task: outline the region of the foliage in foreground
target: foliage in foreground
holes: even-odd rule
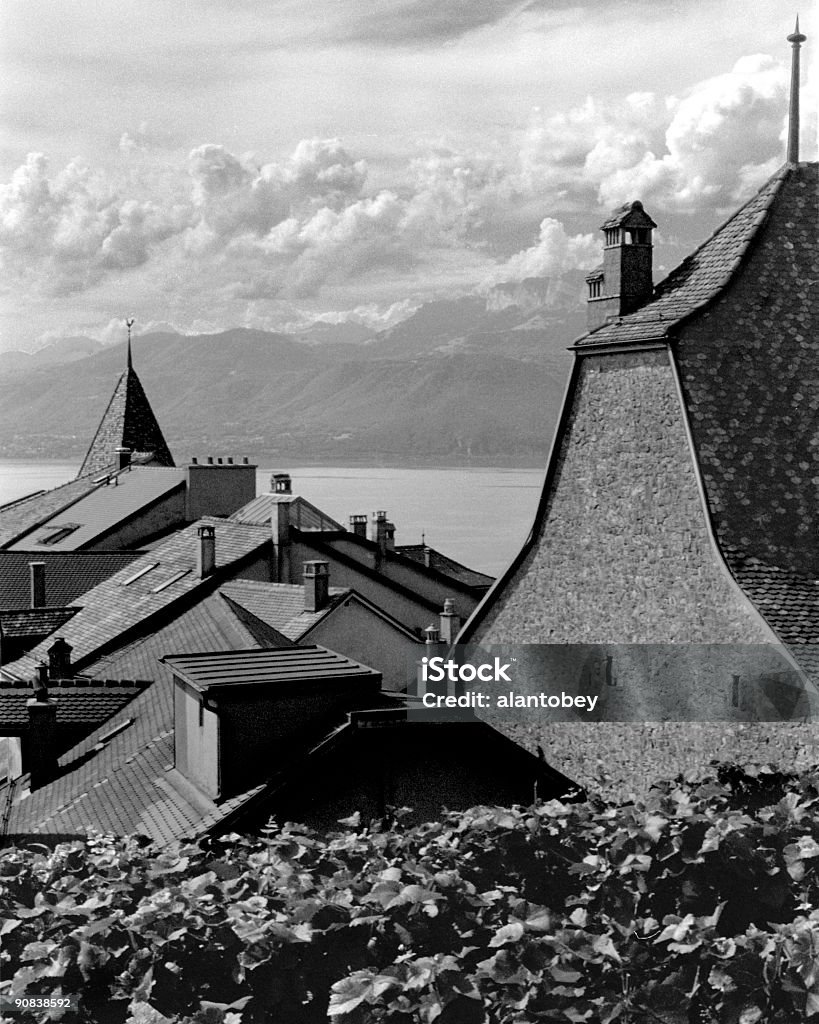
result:
[[[785,1024],[819,1018],[819,775],[783,776],[769,770],[755,776],[722,768],[718,781],[666,783],[639,805],[542,803],[529,808],[476,808],[421,826],[363,827],[353,818],[329,836],[292,824],[269,829],[264,839],[229,838],[157,852],[139,841],[96,835],[55,848],[7,849],[0,858],[4,996],[76,994],[80,1008],[15,1015],[14,1020],[150,1024],[171,1020],[191,1024],[307,1024],[329,1020],[345,1024],[478,1024],[545,1021]]]

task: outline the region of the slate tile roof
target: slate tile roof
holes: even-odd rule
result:
[[[579,348],[591,345],[635,343],[666,338],[682,320],[709,303],[723,291],[742,264],[759,228],[763,224],[788,172],[786,167],[778,172],[742,207],[701,246],[675,269],[656,287],[654,300],[632,313],[582,336],[575,344]]]
[[[67,508],[60,511],[33,530],[21,536],[9,546],[10,550],[38,552],[42,550],[75,550],[100,540],[116,527],[175,491],[185,487],[186,470],[161,467],[135,466],[131,469],[112,475],[110,484],[98,486]],[[75,527],[66,537],[57,541],[52,541],[55,531],[66,526]]]
[[[422,544],[396,546],[395,552],[423,565],[427,565],[438,572],[471,587],[483,587],[488,588],[494,581],[493,577],[471,569],[427,546]]]
[[[315,506],[300,496],[284,493],[267,492],[258,496],[244,506],[233,513],[229,518],[234,521],[268,526],[280,503],[289,505],[290,525],[304,531],[342,531],[343,527]]]
[[[40,491],[0,507],[0,547],[5,546],[21,534],[29,530],[92,491],[98,486],[92,474],[69,482],[47,491]]]
[[[22,799],[18,799],[28,784],[26,778],[0,788],[0,805],[10,796],[12,800],[6,834],[84,835],[89,826],[121,834],[142,833],[161,843],[197,834],[218,821],[263,787],[257,787],[217,805],[205,797],[173,767],[173,684],[171,670],[157,658],[176,651],[197,652],[255,647],[254,638],[230,612],[223,600],[214,592],[158,631],[87,667],[92,683],[89,693],[99,691],[105,678],[116,672],[132,677],[143,674],[154,681],[123,705],[102,725],[60,758],[61,776]],[[134,722],[97,749],[103,737],[130,718]]]
[[[207,517],[170,537],[159,547],[142,555],[129,565],[84,595],[81,610],[65,625],[60,634],[73,649],[72,663],[81,667],[104,648],[131,631],[156,629],[174,602],[188,600],[196,589],[209,590],[228,573],[237,570],[243,562],[263,556],[271,541],[270,529]],[[215,527],[216,567],[213,575],[203,580],[197,575],[198,526],[204,523]],[[4,675],[31,678],[38,661],[46,657],[51,640],[46,640],[23,657],[3,668]]]
[[[131,564],[142,556],[140,551],[114,552],[81,551],[77,552],[58,552],[43,550],[35,553],[0,551],[0,607],[7,609],[25,609],[30,607],[30,576],[29,563],[33,561],[45,563],[46,597],[47,607],[66,607],[82,595]]]
[[[309,612],[304,610],[304,587],[299,585],[267,583],[255,581],[235,580],[221,586],[220,591],[226,598],[290,640],[296,641],[309,629],[331,612],[350,591],[342,588],[329,588],[330,600],[325,608],[316,612]]]
[[[129,351],[128,365],[117,384],[77,476],[99,473],[111,465],[117,446],[128,447],[136,456],[151,455],[153,462],[163,466],[174,466],[174,461],[141,383],[131,363]]]
[[[86,725],[92,727],[103,723],[124,708],[150,684],[147,680],[127,680],[103,679],[93,683],[87,679],[68,679],[48,682],[49,697],[57,700],[57,725]],[[33,692],[30,686],[14,686],[7,682],[0,682],[0,735],[18,735],[28,727],[27,701],[31,698]]]
[[[0,629],[4,637],[12,638],[41,637],[47,636],[59,628],[78,611],[79,606],[59,608],[39,608],[19,610],[0,610]]]

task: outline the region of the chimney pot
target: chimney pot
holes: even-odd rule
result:
[[[247,465],[249,464],[249,460],[247,456],[243,456],[242,463],[243,465]]]
[[[440,615],[440,638],[442,642],[450,645],[454,643],[460,629],[460,617],[456,614],[454,602],[451,598],[445,598],[443,609]]]
[[[195,456],[191,458],[191,464],[193,465],[197,465],[198,463],[198,457]]]
[[[308,612],[317,612],[326,607],[329,597],[329,563],[325,561],[312,560],[303,562],[304,596],[304,610]]]
[[[215,551],[215,527],[211,525],[198,526],[197,572],[200,578],[204,578],[212,574],[216,566]]]
[[[233,465],[233,457],[227,457],[227,464],[229,465]]]
[[[425,643],[428,645],[436,645],[440,643],[440,635],[438,627],[431,625],[424,630],[425,636]]]
[[[132,453],[131,449],[126,446],[117,446],[115,449],[115,453],[117,457],[117,465],[120,470],[126,468],[130,465]]]
[[[287,473],[273,473],[271,476],[271,488],[274,493],[285,494],[292,494],[292,484],[290,475]]]
[[[358,514],[349,516],[350,531],[359,537],[366,538],[367,530],[367,516]]]
[[[223,463],[223,459],[222,457],[218,457],[217,459],[217,463],[218,465],[222,465]]]
[[[214,460],[213,456],[208,456],[207,459],[207,463],[208,465],[212,465],[214,464]]]
[[[44,562],[29,562],[30,576],[30,606],[34,608],[46,607],[46,581],[45,572],[46,566]]]

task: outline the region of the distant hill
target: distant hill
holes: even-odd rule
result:
[[[0,374],[10,371],[29,370],[40,366],[61,364],[85,358],[103,349],[103,344],[95,340],[81,336],[61,339],[32,353],[14,350],[0,353]]]
[[[373,336],[363,328],[337,330],[335,324],[293,336],[239,328],[213,335],[187,336],[162,332],[135,338],[133,360],[174,454],[181,461],[192,455],[222,454],[326,461],[446,460],[486,462],[508,459],[539,464],[546,456],[570,361],[565,348],[582,329],[582,314],[530,301],[510,302],[508,294],[501,299],[476,296],[430,303],[393,328]],[[80,457],[86,449],[125,362],[124,344],[97,350],[78,362],[38,363],[0,374],[0,456],[37,458]]]

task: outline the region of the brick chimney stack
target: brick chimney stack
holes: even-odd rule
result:
[[[352,515],[349,517],[350,531],[355,534],[355,535],[366,539],[367,531],[367,515]]]
[[[304,611],[309,612],[317,612],[323,610],[327,605],[329,598],[329,563],[321,560],[312,560],[303,562],[304,598]]]
[[[46,566],[44,562],[29,562],[30,578],[30,604],[31,608],[35,608],[46,607],[46,578],[45,574]]]
[[[125,446],[117,446],[115,450],[117,465],[120,470],[127,468],[130,465],[132,453],[131,449]]]
[[[28,723],[28,730],[24,738],[22,771],[30,773],[30,787],[33,791],[51,780],[57,775],[58,766],[56,736],[57,701],[49,698],[45,680],[49,669],[44,665],[40,665],[34,681],[34,696],[27,701]]]
[[[216,549],[215,527],[211,525],[204,525],[197,528],[198,541],[197,556],[197,570],[199,578],[205,578],[213,574],[216,564]]]
[[[271,489],[273,493],[282,494],[292,494],[292,482],[289,473],[275,473],[271,475]]]

